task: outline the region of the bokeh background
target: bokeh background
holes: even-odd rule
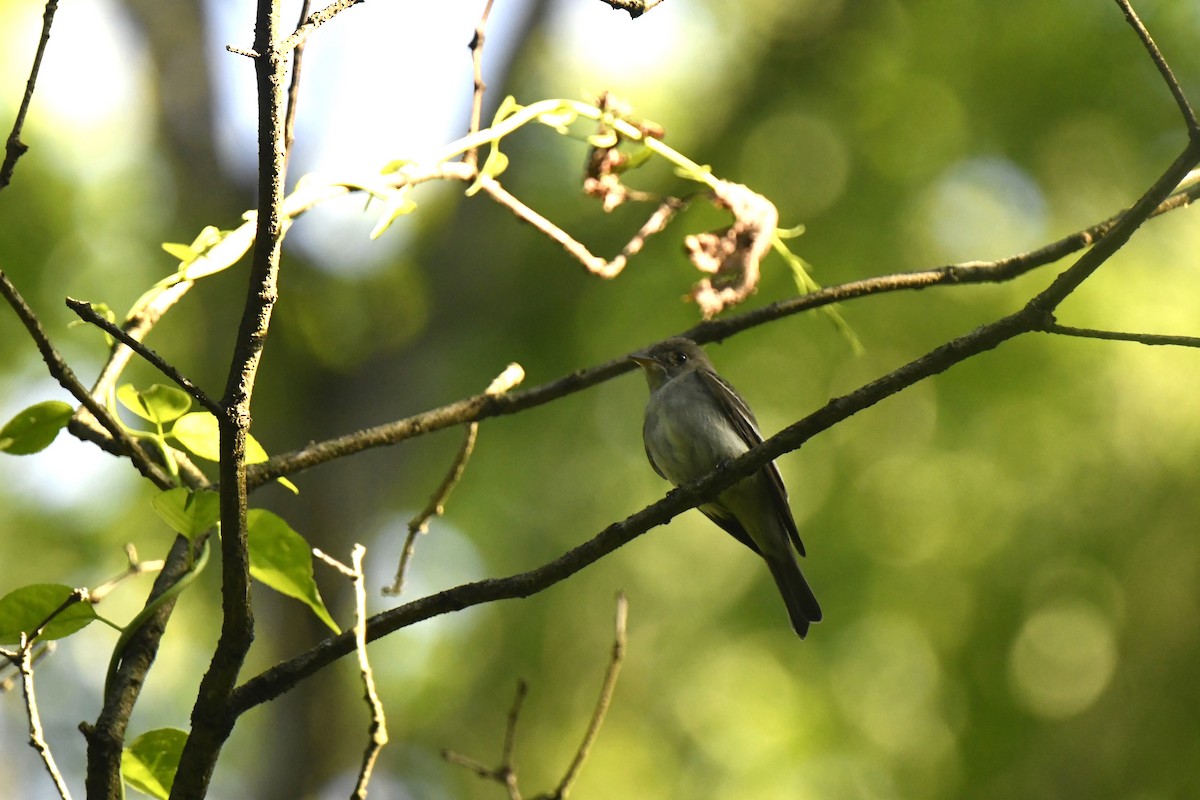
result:
[[[516,754],[525,793],[551,789],[567,765],[590,715],[610,648],[615,592],[630,596],[629,653],[611,714],[574,795],[583,798],[1182,798],[1200,778],[1199,374],[1196,351],[1029,335],[861,413],[779,461],[810,556],[804,566],[827,614],[804,643],[794,639],[765,570],[746,550],[692,511],[543,594],[436,619],[372,645],[390,730],[372,798],[496,798],[504,792],[438,757],[444,747],[495,763],[517,678],[530,680]],[[665,127],[669,144],[776,201],[783,225],[808,226],[795,245],[824,284],[1024,251],[1101,220],[1130,203],[1173,157],[1185,139],[1176,108],[1113,2],[672,0],[635,22],[595,0],[497,0],[485,53],[490,110],[509,92],[523,102],[610,90]],[[255,434],[272,453],[421,411],[481,390],[510,360],[522,363],[533,386],[691,327],[698,312],[682,299],[697,277],[680,251],[681,235],[717,224],[700,209],[684,215],[617,279],[603,283],[490,201],[450,186],[421,188],[418,211],[372,243],[375,213],[354,196],[299,219],[286,240],[280,300],[255,399]],[[85,381],[103,361],[101,336],[70,323],[64,294],[123,308],[176,266],[159,243],[188,242],[207,224],[231,229],[254,201],[253,68],[223,46],[251,44],[253,11],[248,1],[75,0],[62,4],[24,138],[32,147],[0,201],[0,261]],[[464,480],[418,550],[407,597],[539,565],[661,496],[667,488],[645,464],[639,430],[645,386],[632,374],[521,415],[486,421]],[[471,82],[468,42],[483,3],[365,3],[316,32],[307,51],[293,171],[352,179],[455,138],[466,128]],[[740,334],[709,352],[773,432],[842,393],[1020,305],[1063,267],[1057,264],[1006,285],[946,288],[858,300],[842,309],[866,350],[859,356],[823,315],[798,316]],[[122,569],[124,542],[153,559],[171,539],[150,508],[151,489],[128,466],[64,435],[40,456],[0,459],[0,593],[34,581],[94,586]],[[327,798],[347,796],[365,739],[366,713],[349,659],[243,719],[221,760],[212,797]],[[449,430],[298,475],[299,497],[270,485],[254,496],[334,555],[365,543],[377,609],[410,519],[442,478],[462,433]],[[1153,222],[1062,307],[1065,324],[1194,335],[1200,307],[1200,226],[1186,209]],[[506,185],[601,254],[615,254],[644,218],[644,208],[604,215],[578,191],[586,145],[535,129],[512,139]],[[217,569],[210,569],[178,606],[130,732],[184,726],[218,626]],[[64,643],[37,675],[48,735],[73,788],[82,792],[83,746],[75,725],[95,717],[113,632],[95,625]],[[221,388],[246,279],[243,266],[201,282],[148,342],[213,393]],[[0,311],[0,419],[40,399],[63,398],[13,314]],[[318,642],[324,630],[300,605],[261,589],[255,597],[259,629],[246,676]],[[0,108],[6,127],[16,111],[41,21],[40,3],[0,0]],[[1187,88],[1200,92],[1200,5],[1148,0],[1136,4]],[[53,796],[27,738],[19,694],[0,696],[0,784],[12,798]],[[150,584],[147,577],[119,589],[99,610],[119,622],[133,616]],[[785,265],[770,259],[752,307],[795,294]],[[349,587],[320,568],[317,577],[335,617],[349,621]],[[665,169],[633,179],[652,191],[680,187]],[[161,379],[138,366],[128,376],[143,386]]]

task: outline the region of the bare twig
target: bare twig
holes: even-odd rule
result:
[[[493,0],[486,0],[485,6],[475,29],[474,34],[469,46],[472,54],[473,72],[473,90],[472,103],[469,127],[469,133],[473,134],[479,131],[481,124],[483,97],[486,87],[482,75],[482,56],[485,39],[485,29],[493,4]],[[473,147],[463,154],[463,162],[474,168],[478,166],[478,147]]]
[[[34,686],[34,678],[32,666],[31,645],[32,637],[28,638],[23,633],[17,653],[3,652],[16,665],[22,677],[22,685],[29,725],[29,743],[38,753],[61,798],[70,800],[71,794],[64,780],[45,737],[40,718]]]
[[[444,514],[444,504],[461,477],[475,445],[478,432],[478,422],[470,422],[466,427],[464,438],[449,471],[423,510],[409,521],[406,539],[393,584],[381,590],[384,595],[399,595],[402,591],[408,566],[415,550],[415,543],[418,536],[427,532],[431,518]],[[523,381],[525,373],[519,364],[512,363],[485,389],[484,396],[498,396],[504,394]]]
[[[366,800],[368,786],[378,755],[388,741],[385,713],[377,692],[372,668],[369,662],[366,646],[366,624],[367,618],[365,580],[362,563],[366,550],[361,544],[355,544],[352,553],[352,567],[348,567],[314,547],[313,554],[352,580],[355,599],[355,617],[354,634],[360,672],[364,685],[364,695],[371,717],[368,743],[364,751],[363,759],[352,798]]]
[[[50,374],[80,403],[87,409],[109,435],[120,453],[129,456],[132,463],[141,473],[161,488],[167,488],[173,485],[172,479],[150,459],[137,441],[130,437],[124,428],[86,389],[50,341],[36,315],[4,272],[0,269],[0,292],[14,310],[37,346]]]
[[[628,604],[623,591],[617,594],[614,643],[599,697],[583,739],[563,777],[554,792],[538,795],[538,800],[566,800],[596,740],[611,702],[626,649],[626,627]],[[451,750],[444,750],[442,754],[446,760],[469,769],[480,777],[500,783],[506,787],[510,800],[521,800],[514,757],[515,740],[520,711],[528,690],[526,682],[522,679],[518,684],[516,695],[507,719],[501,763],[493,769],[475,760]]]
[[[1141,20],[1127,0],[1116,0],[1117,4],[1123,11],[1129,24],[1133,27],[1173,96],[1191,136],[1200,136],[1200,124],[1190,102],[1166,60]]]
[[[303,40],[297,43],[292,54],[292,65],[290,81],[287,96],[287,110],[284,125],[284,133],[285,165],[289,162],[294,140],[294,130],[299,98],[299,88],[305,41]],[[310,0],[302,0],[299,16],[298,26],[302,24],[308,15],[310,7]]]
[[[99,328],[135,352],[179,386],[202,406],[215,415],[223,414],[222,407],[198,386],[155,352],[122,328],[117,326],[97,313],[89,302],[66,297],[65,304],[83,320]]]
[[[628,613],[628,602],[624,592],[617,592],[614,643],[610,660],[605,675],[600,694],[587,730],[572,762],[555,791],[549,796],[550,800],[566,800],[581,771],[602,726],[614,692],[626,651],[626,625]]]
[[[151,572],[159,572],[163,569],[165,562],[160,560],[143,561],[139,559],[135,546],[129,542],[124,548],[128,564],[125,569],[117,575],[92,589],[89,594],[91,602],[99,603],[115,588],[122,582],[131,577]]]
[[[18,159],[28,150],[28,146],[21,141],[20,137],[28,110],[31,103],[42,61],[50,36],[51,29],[59,0],[47,0],[43,15],[43,27],[22,101],[19,107],[13,127],[6,141],[6,156],[0,168],[0,191],[10,184]]]
[[[30,666],[36,666],[38,662],[54,653],[57,648],[57,642],[53,640],[35,644],[31,650]],[[14,673],[20,674],[19,655],[18,651],[10,651],[0,648],[0,655],[4,656],[7,663],[0,666],[0,674],[7,668],[11,668]],[[6,676],[0,678],[0,694],[6,693],[12,690],[15,684],[12,677]]]
[[[1192,336],[1121,332],[1071,327],[1052,322],[1044,330],[1049,333],[1075,337],[1115,341],[1125,341],[1139,343],[1145,345],[1162,345],[1192,347],[1200,347],[1200,337]]]
[[[280,43],[278,51],[281,55],[302,44],[313,31],[339,14],[360,3],[365,0],[336,0],[325,7],[309,15],[296,29],[291,35]]]
[[[442,751],[442,757],[447,761],[466,768],[481,778],[494,781],[504,786],[510,800],[522,800],[517,772],[514,760],[515,737],[521,709],[528,692],[528,683],[522,678],[518,682],[514,699],[507,718],[501,761],[498,767],[491,768],[469,757],[452,750],[446,749]]]

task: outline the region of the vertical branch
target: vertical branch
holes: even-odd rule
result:
[[[352,567],[348,567],[314,547],[313,554],[350,579],[353,585],[355,601],[355,623],[353,631],[360,672],[364,685],[364,696],[371,714],[370,735],[364,754],[352,800],[366,800],[369,781],[379,754],[388,741],[385,713],[377,691],[372,669],[368,660],[366,629],[368,619],[363,562],[366,550],[361,544],[355,544],[352,553]]]
[[[626,650],[626,633],[628,610],[628,602],[624,592],[618,592],[615,616],[614,644],[610,661],[605,675],[600,694],[587,730],[572,762],[552,796],[556,800],[565,800],[578,777],[602,726],[613,696]]]
[[[291,76],[287,96],[287,110],[284,125],[284,133],[285,169],[289,162],[294,140],[294,130],[298,104],[299,86],[305,44],[306,40],[302,40],[296,44],[292,58]],[[303,0],[299,14],[298,27],[303,24],[309,13],[310,5],[310,0]]]
[[[481,122],[483,95],[486,89],[482,74],[482,54],[485,38],[485,27],[493,5],[493,0],[486,0],[486,4],[475,29],[473,37],[469,45],[472,53],[474,81],[469,133],[473,134],[480,130]],[[478,165],[478,148],[472,148],[464,154],[463,161],[473,167]]]
[[[38,753],[62,800],[71,800],[71,795],[46,740],[41,722],[34,689],[33,662],[33,643],[22,633],[18,652],[14,654],[5,651],[4,655],[17,667],[20,672],[29,728],[29,743]]]
[[[204,798],[219,754],[237,718],[230,701],[237,678],[254,635],[246,525],[247,499],[245,454],[254,385],[277,296],[277,280],[283,230],[282,208],[286,157],[284,140],[286,52],[280,45],[280,0],[258,0],[254,50],[258,95],[259,127],[259,170],[257,230],[246,301],[222,401],[224,412],[219,418],[222,551],[222,628],[212,661],[202,681],[192,716],[192,729],[181,757],[171,798]]]

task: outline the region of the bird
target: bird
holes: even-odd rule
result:
[[[644,372],[649,389],[643,427],[643,437],[647,458],[657,474],[677,487],[694,481],[764,441],[755,418],[744,399],[716,370],[704,350],[689,338],[670,338],[629,356]],[[784,602],[795,633],[803,640],[812,624],[822,620],[822,611],[796,559],[806,554],[788,502],[785,486],[774,461],[698,507],[709,519],[765,560]]]

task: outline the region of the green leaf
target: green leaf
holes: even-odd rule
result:
[[[199,254],[191,249],[189,245],[178,243],[162,243],[161,246],[164,251],[184,264],[188,264],[195,260]]]
[[[69,598],[74,590],[71,586],[57,584],[33,584],[13,590],[0,599],[0,643],[18,643],[22,632],[29,635]],[[91,604],[84,601],[74,603],[57,615],[44,628],[39,638],[45,640],[62,638],[72,634],[99,618]]]
[[[121,770],[125,782],[135,789],[149,796],[166,800],[169,796],[181,754],[188,737],[188,732],[173,728],[163,728],[150,731],[138,737],[122,751]]]
[[[220,438],[218,421],[209,411],[187,413],[175,421],[170,433],[179,443],[198,457],[211,461],[220,461],[219,442]]]
[[[509,164],[508,156],[499,150],[497,145],[493,143],[488,156],[480,170],[478,176],[465,192],[466,196],[472,196],[480,190],[484,177],[495,178],[506,170]]]
[[[494,127],[509,116],[521,110],[523,106],[517,102],[513,95],[508,95],[503,99],[494,115],[492,122],[492,127]]]
[[[61,401],[44,401],[22,410],[0,429],[0,450],[15,455],[25,455],[39,452],[51,444],[59,432],[70,420],[75,410],[71,406]]]
[[[184,447],[198,457],[214,462],[220,460],[219,442],[220,438],[218,421],[209,411],[187,413],[178,419],[172,427],[169,435],[173,437]],[[261,445],[252,435],[247,435],[245,463],[250,464],[265,462],[269,456]],[[298,488],[288,479],[282,477],[277,479],[279,483],[294,493],[298,493]]]
[[[381,170],[381,174],[387,175],[399,172],[411,164],[415,163],[414,161],[406,159],[399,159],[388,162]]]
[[[374,240],[384,233],[398,217],[409,214],[417,209],[417,204],[411,198],[411,186],[406,185],[388,194],[386,198],[382,216],[370,234],[370,238]]]
[[[163,492],[155,496],[152,501],[153,508],[164,521],[175,531],[192,540],[218,522],[220,511],[219,496],[216,492],[203,490],[194,491],[183,487],[178,487]]]
[[[341,632],[326,609],[313,578],[312,554],[309,544],[280,517],[264,509],[251,509],[247,514],[250,570],[253,577],[282,594],[299,600],[309,606],[320,620],[337,633]]]
[[[131,384],[124,384],[117,389],[117,398],[124,407],[142,419],[162,425],[177,419],[186,413],[192,403],[190,396],[178,388],[156,384],[143,391],[138,390]]]

